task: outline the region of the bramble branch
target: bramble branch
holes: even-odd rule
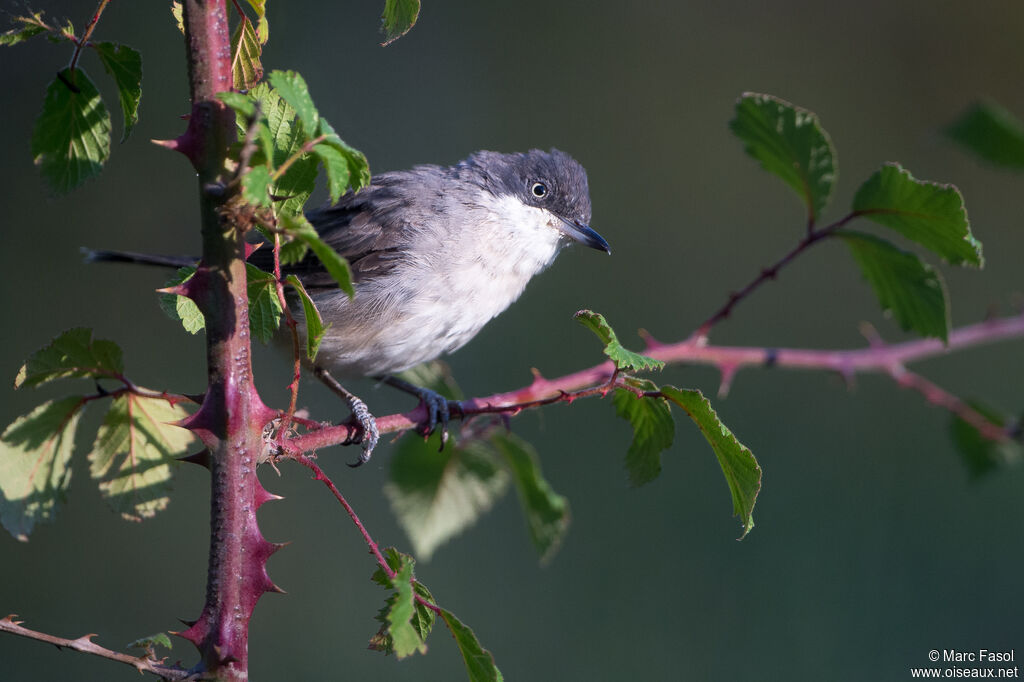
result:
[[[135,668],[141,673],[151,673],[165,680],[181,681],[198,679],[193,673],[180,667],[167,665],[162,662],[147,656],[138,657],[108,649],[92,642],[93,634],[84,635],[76,639],[68,639],[47,634],[24,627],[14,613],[0,619],[0,631],[52,644],[58,647],[98,656],[129,665]]]
[[[722,376],[720,394],[726,393],[736,372],[743,367],[767,367],[837,372],[849,381],[857,373],[884,373],[900,385],[920,392],[932,403],[950,410],[973,425],[988,424],[979,429],[985,437],[1002,440],[1010,437],[1007,430],[995,426],[959,399],[923,378],[908,372],[904,364],[998,341],[1024,337],[1024,312],[1013,316],[993,319],[952,330],[945,346],[939,339],[923,339],[891,344],[877,341],[864,348],[834,350],[728,346],[718,346],[691,340],[664,345],[648,336],[646,354],[665,363],[710,365],[718,368]],[[462,401],[461,419],[490,413],[513,417],[523,410],[557,402],[571,402],[578,398],[603,395],[619,384],[610,382],[616,370],[610,361],[559,378],[547,379],[536,372],[533,383],[517,390]],[[349,442],[358,435],[359,428],[351,423],[317,428],[308,433],[279,442],[282,452],[291,457],[316,449]],[[377,418],[379,433],[395,433],[416,428],[426,423],[427,415],[422,405],[411,411]]]

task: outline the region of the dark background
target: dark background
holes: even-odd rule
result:
[[[682,339],[741,285],[800,239],[802,204],[779,180],[760,171],[726,129],[736,97],[747,89],[774,94],[816,111],[837,146],[840,177],[829,218],[840,217],[860,183],[884,161],[899,161],[919,177],[961,187],[988,264],[983,272],[945,268],[956,325],[978,321],[994,308],[1005,313],[1021,290],[1023,179],[975,163],[938,132],[974,99],[986,94],[1024,115],[1024,5],[1012,2],[535,2],[428,2],[413,32],[387,49],[377,46],[380,3],[271,2],[266,67],[299,69],[325,117],[381,171],[425,162],[452,163],[479,148],[509,151],[557,146],[575,155],[589,170],[595,227],[611,242],[613,257],[574,248],[450,363],[468,395],[483,395],[528,384],[532,366],[553,377],[600,361],[599,344],[571,315],[586,306],[602,312],[634,348],[640,326],[666,341]],[[546,567],[537,566],[514,495],[416,570],[438,599],[474,628],[509,680],[905,680],[931,649],[1021,649],[1022,475],[1018,468],[972,483],[947,437],[948,416],[879,376],[860,376],[852,391],[827,374],[746,370],[727,399],[713,399],[721,417],[759,458],[765,472],[754,532],[742,543],[722,475],[701,437],[683,421],[658,481],[638,490],[628,486],[622,462],[631,434],[607,401],[590,400],[521,415],[512,427],[540,450],[547,479],[573,504],[573,527],[559,555]],[[187,336],[157,309],[153,293],[164,273],[82,264],[80,245],[172,253],[197,253],[196,182],[186,160],[146,142],[178,135],[189,107],[181,41],[164,2],[111,4],[95,38],[126,42],[142,50],[145,70],[141,122],[99,178],[66,198],[52,199],[32,166],[28,139],[47,84],[71,52],[42,40],[3,51],[2,193],[5,199],[0,375],[12,378],[23,358],[67,327],[85,325],[123,345],[129,374],[141,385],[194,393],[204,387],[203,338]],[[0,612],[21,614],[29,626],[70,637],[93,631],[112,648],[197,616],[202,605],[208,540],[208,475],[197,467],[180,468],[171,508],[150,522],[129,525],[106,508],[88,475],[85,436],[77,453],[70,495],[55,524],[39,527],[27,545],[0,534]],[[430,655],[399,662],[365,650],[385,593],[369,582],[373,562],[340,507],[302,469],[284,465],[281,478],[263,471],[264,485],[287,498],[260,512],[265,536],[293,544],[270,560],[270,574],[289,594],[262,599],[252,620],[251,667],[254,679],[456,680],[465,677],[459,655],[443,628],[430,637]],[[716,343],[836,348],[862,346],[858,323],[871,320],[888,339],[899,339],[842,246],[827,243],[801,258],[715,331]],[[1022,347],[1019,342],[975,349],[914,366],[950,390],[1020,412]],[[6,636],[0,638],[0,679],[134,680],[137,673],[97,659]],[[410,548],[381,494],[392,445],[357,472],[344,467],[353,451],[325,450],[320,459],[381,544]],[[288,367],[271,348],[256,353],[258,384],[267,403],[285,405]],[[0,421],[7,423],[58,390],[0,393]],[[715,394],[718,376],[708,369],[674,368],[662,379]],[[356,387],[379,414],[411,406],[408,399],[365,384]],[[301,399],[320,418],[344,413],[327,392],[310,384]],[[84,28],[93,3],[39,3]],[[120,134],[116,97],[94,55],[83,66],[103,88]],[[195,660],[191,645],[177,640],[170,659]],[[82,422],[82,435],[98,424],[98,410]]]

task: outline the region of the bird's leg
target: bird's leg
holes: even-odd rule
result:
[[[441,449],[443,449],[448,439],[448,432],[447,427],[453,410],[463,415],[463,410],[461,402],[456,400],[450,400],[437,392],[426,388],[420,387],[391,375],[376,377],[380,381],[419,398],[427,410],[428,420],[425,435],[431,435],[440,421],[442,429],[441,436]]]
[[[363,431],[359,441],[362,446],[362,451],[357,462],[348,466],[356,467],[366,463],[370,458],[375,447],[379,440],[379,433],[375,419],[363,401],[343,387],[336,379],[320,366],[315,366],[313,370],[314,375],[319,379],[333,392],[344,400],[351,411],[353,417]]]

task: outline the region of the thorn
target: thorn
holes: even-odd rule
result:
[[[245,250],[245,258],[247,261],[249,257],[262,246],[263,242],[258,242],[254,243],[246,242],[244,246]]]
[[[640,338],[644,341],[646,345],[645,350],[649,351],[657,349],[664,346],[664,344],[657,340],[649,331],[644,328],[640,328],[637,333]]]
[[[721,380],[718,392],[718,397],[723,398],[727,397],[734,377],[738,368],[734,365],[726,365],[721,368]]]
[[[157,145],[173,151],[179,151],[180,145],[179,139],[176,139],[170,140],[162,140],[152,139],[151,142]]]
[[[179,461],[186,462],[199,465],[210,470],[210,455],[209,450],[204,448],[203,450],[184,457],[178,457]]]
[[[874,326],[870,323],[865,321],[860,323],[858,327],[860,332],[866,339],[870,347],[878,347],[884,345],[884,341]]]

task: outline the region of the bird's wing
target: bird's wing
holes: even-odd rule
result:
[[[416,228],[411,222],[420,212],[414,204],[418,196],[411,196],[402,189],[409,185],[409,178],[403,177],[416,171],[408,171],[385,173],[374,177],[371,185],[356,193],[345,194],[335,205],[308,212],[307,216],[315,227],[322,240],[349,261],[356,283],[384,275],[390,271],[405,254]],[[302,261],[283,267],[284,274],[296,274],[307,289],[322,287],[332,288],[337,286],[314,254],[308,253]],[[259,249],[249,260],[258,266],[266,268],[272,261],[271,249]]]

